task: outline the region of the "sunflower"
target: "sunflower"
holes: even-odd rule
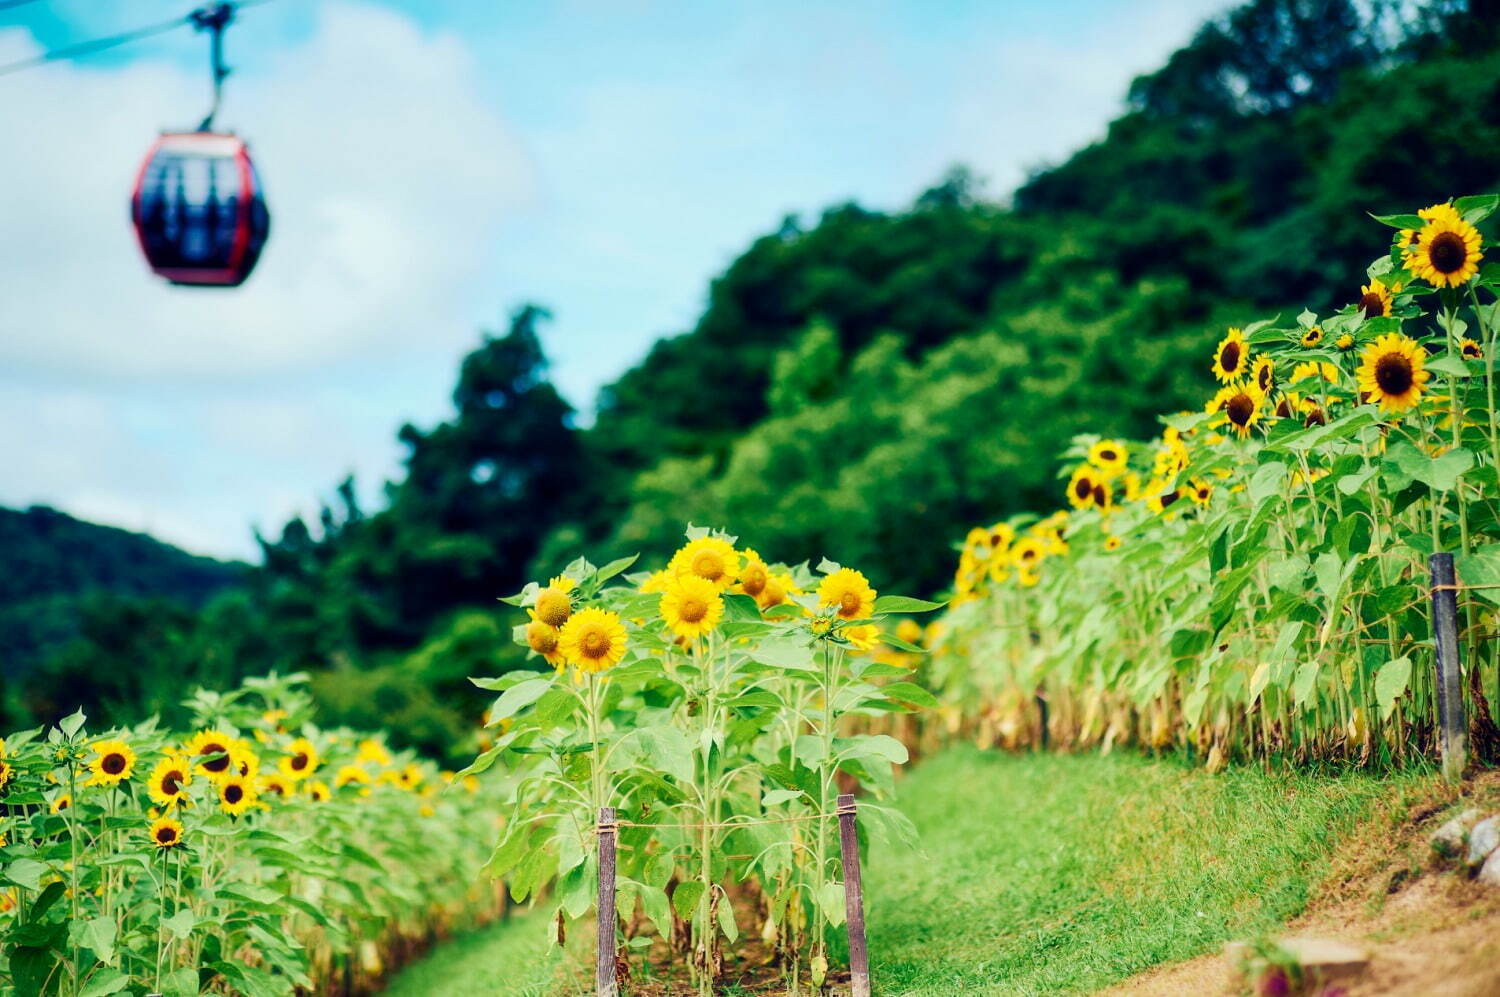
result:
[[[1089,448],[1087,458],[1090,463],[1108,477],[1114,477],[1125,470],[1128,459],[1128,449],[1122,444],[1114,440],[1105,439],[1099,441]]]
[[[844,628],[841,633],[842,637],[849,643],[854,651],[862,653],[874,650],[880,643],[881,631],[879,626],[875,624],[864,624]]]
[[[1068,484],[1067,497],[1070,505],[1075,508],[1084,509],[1093,505],[1096,490],[1102,483],[1102,477],[1095,468],[1087,464],[1082,464],[1075,469]]]
[[[364,768],[357,765],[344,765],[337,770],[334,779],[334,788],[342,788],[349,785],[368,786],[372,780],[369,774]]]
[[[1365,319],[1390,316],[1393,302],[1393,295],[1400,290],[1400,283],[1387,287],[1379,278],[1372,278],[1370,284],[1361,286],[1361,295],[1358,306]]]
[[[1188,494],[1192,501],[1201,507],[1206,507],[1210,502],[1213,490],[1212,485],[1201,479],[1193,479],[1190,483]]]
[[[1482,259],[1480,234],[1474,226],[1463,220],[1451,206],[1438,205],[1426,210],[1427,225],[1417,233],[1415,242],[1403,255],[1404,266],[1418,277],[1438,287],[1456,287],[1474,278]]]
[[[9,763],[0,758],[0,790],[3,790],[9,783],[13,775],[13,770]]]
[[[162,816],[153,821],[149,828],[150,839],[155,847],[162,850],[173,848],[181,845],[183,841],[183,825],[178,821],[170,817]]]
[[[1009,547],[1015,537],[1015,531],[1009,524],[1001,522],[992,526],[986,533],[986,543],[993,550],[1003,550]]]
[[[98,742],[92,746],[95,755],[88,764],[92,774],[84,785],[90,786],[114,786],[130,778],[134,770],[136,755],[127,743],[117,738]]]
[[[258,795],[264,797],[272,796],[285,798],[292,794],[294,782],[281,774],[273,772],[260,777],[258,781]]]
[[[160,806],[169,807],[187,802],[188,796],[186,789],[192,782],[190,761],[184,756],[172,754],[165,757],[155,765],[147,781],[147,792],[151,799]]]
[[[534,605],[535,617],[550,626],[559,627],[572,615],[573,609],[570,593],[572,586],[571,579],[555,578],[538,592]]]
[[[873,614],[876,592],[861,572],[848,568],[841,568],[822,579],[818,589],[819,605],[826,607],[836,607],[837,616],[847,620],[868,618]]]
[[[397,785],[406,790],[414,791],[423,783],[425,776],[420,766],[413,762],[404,766],[398,774]]]
[[[1153,476],[1160,479],[1170,479],[1185,469],[1190,459],[1190,455],[1185,445],[1179,439],[1167,443],[1157,451],[1153,464]]]
[[[309,777],[319,767],[320,759],[316,746],[306,738],[298,738],[287,746],[285,756],[279,760],[278,767],[282,774],[292,781],[300,781]]]
[[[1046,554],[1046,545],[1042,540],[1035,537],[1025,537],[1018,541],[1012,551],[1012,558],[1022,576],[1032,574],[1036,566],[1042,561]]]
[[[371,763],[380,766],[389,766],[393,760],[386,748],[378,741],[372,738],[366,738],[359,744],[356,757],[358,761]]]
[[[1215,348],[1213,364],[1211,368],[1216,378],[1223,383],[1229,383],[1242,378],[1250,364],[1249,351],[1242,332],[1239,328],[1231,327],[1225,337]]]
[[[710,633],[716,628],[722,619],[725,607],[717,586],[707,579],[693,574],[684,574],[676,577],[659,601],[659,612],[674,634],[686,640],[692,640]]]
[[[765,588],[757,599],[757,603],[763,610],[786,603],[790,595],[801,594],[801,590],[797,587],[791,574],[783,572],[770,575]]]
[[[72,806],[72,795],[67,793],[62,793],[55,797],[50,805],[50,812],[54,814],[58,814],[68,809]]]
[[[1120,537],[1111,533],[1105,539],[1103,543],[1103,549],[1107,552],[1113,552],[1119,549],[1122,545],[1122,541]]]
[[[1483,348],[1477,341],[1471,338],[1466,337],[1460,341],[1460,352],[1463,357],[1468,360],[1482,360],[1484,357]]]
[[[223,776],[231,769],[230,752],[235,740],[218,730],[204,730],[194,735],[185,746],[185,753],[191,758],[198,760],[197,768],[199,772],[212,778]]]
[[[744,560],[734,589],[738,592],[757,599],[769,580],[769,568],[757,552],[752,549],[747,548],[741,552]]]
[[[230,754],[230,769],[249,781],[254,779],[258,776],[260,765],[260,760],[253,747],[248,741],[241,739],[231,745]]]
[[[1309,378],[1321,378],[1329,383],[1337,383],[1339,375],[1339,369],[1335,364],[1324,362],[1309,361],[1297,364],[1294,368],[1290,378],[1290,383],[1296,383]]]
[[[1147,485],[1147,490],[1150,496],[1147,500],[1147,506],[1154,514],[1168,518],[1176,513],[1173,507],[1177,501],[1183,497],[1183,492],[1181,488],[1170,482],[1155,481]]]
[[[1211,403],[1212,410],[1223,414],[1230,427],[1241,439],[1248,437],[1252,428],[1261,418],[1264,397],[1253,384],[1248,385],[1230,385],[1220,390]]]
[[[1275,387],[1275,379],[1274,364],[1271,358],[1263,356],[1254,361],[1251,379],[1262,395],[1268,394]]]
[[[1335,341],[1335,347],[1341,351],[1346,352],[1352,349],[1355,345],[1355,340],[1352,334],[1346,332],[1339,335]]]
[[[559,646],[566,661],[581,671],[600,672],[617,665],[624,656],[627,642],[626,632],[618,614],[591,607],[572,616],[562,627],[559,639]]]
[[[286,710],[277,708],[265,711],[262,715],[262,722],[274,730],[280,732],[284,730],[284,722],[287,718],[288,714]]]
[[[563,667],[564,663],[559,647],[560,630],[536,617],[535,610],[528,610],[532,620],[526,627],[525,636],[528,647],[539,655],[549,664],[557,668]]]
[[[1308,398],[1299,400],[1299,411],[1304,417],[1304,426],[1309,428],[1316,425],[1326,425],[1328,420],[1324,409],[1315,399]]]
[[[1369,402],[1378,402],[1382,411],[1404,411],[1418,403],[1430,374],[1425,368],[1425,354],[1421,346],[1411,339],[1399,333],[1389,333],[1381,336],[1364,350],[1357,374],[1359,389]]]
[[[671,576],[669,571],[663,569],[651,573],[643,580],[638,589],[641,594],[657,594],[664,591]]]
[[[722,589],[728,587],[739,573],[740,556],[729,542],[721,538],[710,536],[705,536],[690,541],[677,551],[669,563],[669,570],[673,575],[692,574],[709,581]]]
[[[258,795],[253,783],[244,777],[237,774],[221,777],[217,784],[217,792],[220,808],[223,812],[232,816],[242,815],[257,803]]]
[[[1306,329],[1301,338],[1301,346],[1308,348],[1312,348],[1318,345],[1324,339],[1324,332],[1320,326],[1315,325]]]
[[[328,785],[320,780],[312,780],[307,784],[306,791],[307,795],[313,802],[318,803],[325,802],[330,799],[331,795]]]

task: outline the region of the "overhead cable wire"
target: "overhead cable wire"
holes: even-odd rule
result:
[[[189,13],[172,19],[155,23],[123,33],[82,42],[45,52],[33,57],[6,64],[0,65],[0,77],[53,62],[79,58],[137,41],[193,24],[193,14]],[[230,5],[236,10],[260,6],[272,0],[244,0]],[[31,0],[7,0],[13,6]]]

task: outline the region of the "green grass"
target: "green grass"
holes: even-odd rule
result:
[[[1303,909],[1333,847],[1381,801],[1417,784],[1417,776],[1275,774],[1237,768],[1213,776],[1170,760],[1154,761],[1135,755],[1007,755],[959,746],[921,764],[899,783],[900,801],[922,835],[919,853],[877,844],[864,867],[874,990],[882,996],[1085,993],[1159,964],[1184,959],[1278,927]],[[546,918],[529,914],[450,943],[399,976],[390,992],[397,997],[548,994],[578,990],[560,985],[559,952],[548,947]],[[591,967],[579,964],[575,975],[585,980]]]
[[[390,997],[427,997],[438,994],[448,997],[545,997],[553,992],[559,966],[560,950],[549,944],[550,923],[543,912],[531,912],[487,927],[444,944],[427,957],[399,973],[385,993]]]
[[[1337,838],[1415,777],[1276,775],[1233,769],[1218,775],[1129,754],[1011,756],[958,747],[921,765],[899,784],[902,804],[922,834],[921,853],[876,847],[866,869],[874,990],[885,995],[1020,994],[1089,992],[1155,965],[1180,960],[1277,926],[1301,911]]]

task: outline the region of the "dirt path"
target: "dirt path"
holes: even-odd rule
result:
[[[1483,887],[1434,862],[1426,840],[1444,814],[1434,807],[1418,805],[1396,826],[1372,826],[1341,850],[1327,879],[1305,913],[1288,925],[1283,935],[1334,939],[1355,944],[1370,952],[1370,964],[1360,976],[1329,992],[1349,997],[1368,995],[1433,995],[1437,997],[1491,997],[1500,993],[1500,890]],[[1241,993],[1231,977],[1231,968],[1223,953],[1212,953],[1181,963],[1159,967],[1102,992],[1109,997],[1152,997],[1160,995]],[[1468,799],[1493,813],[1500,805],[1500,773],[1490,773],[1465,788]]]

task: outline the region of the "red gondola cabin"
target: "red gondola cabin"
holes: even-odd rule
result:
[[[139,173],[132,200],[132,217],[140,245],[154,273],[177,285],[231,287],[240,285],[253,270],[269,233],[269,216],[259,178],[244,142],[235,135],[215,132],[163,133],[148,153]]]

